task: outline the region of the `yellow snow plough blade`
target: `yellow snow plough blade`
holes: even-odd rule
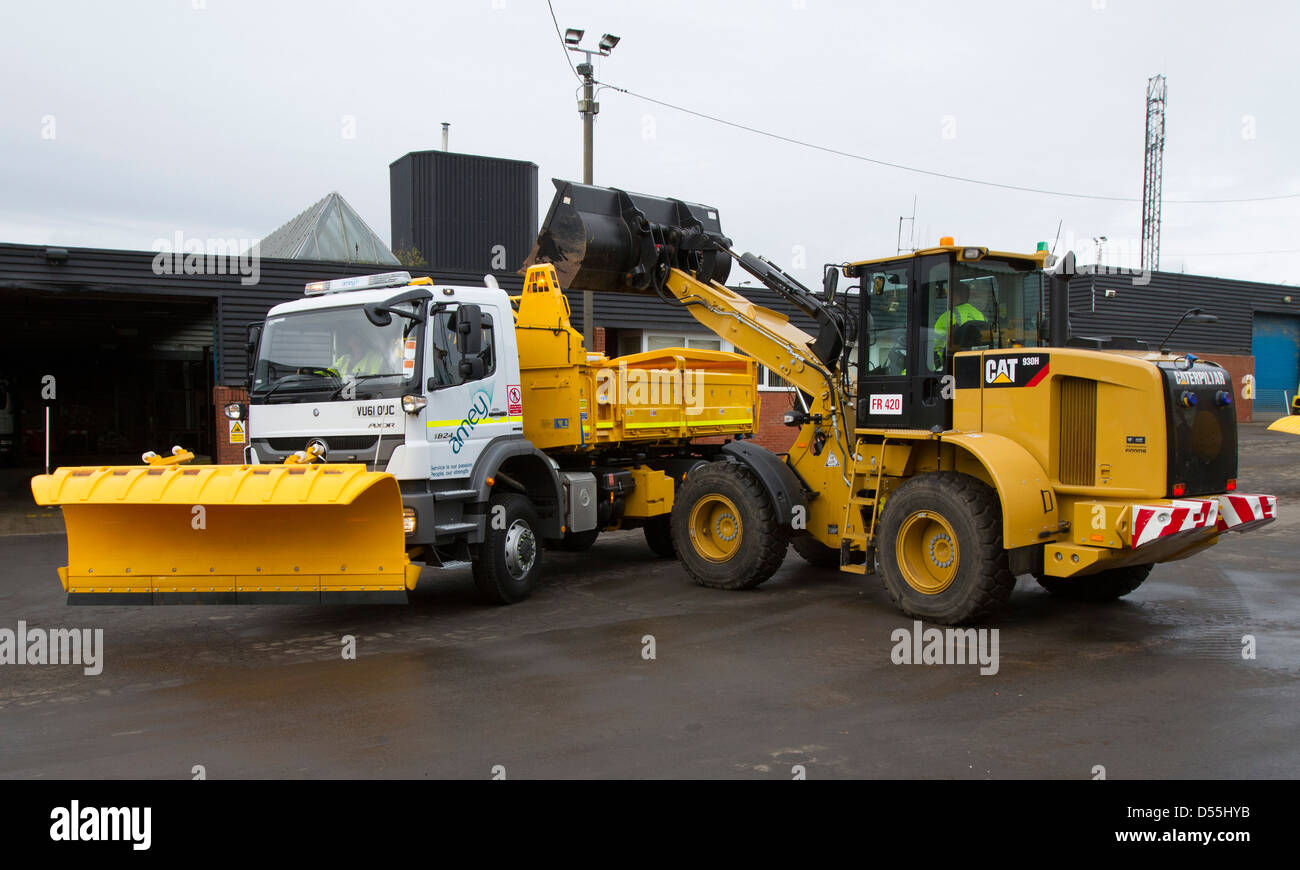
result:
[[[37,504],[61,506],[67,530],[68,565],[58,571],[70,604],[227,604],[404,602],[420,571],[406,558],[400,490],[395,477],[350,464],[73,467],[34,477],[31,486]]]
[[[1280,431],[1300,435],[1300,415],[1290,415],[1276,420],[1267,427],[1270,430]]]

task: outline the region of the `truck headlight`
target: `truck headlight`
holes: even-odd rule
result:
[[[403,529],[405,534],[411,534],[415,532],[417,525],[416,511],[410,507],[403,507]]]
[[[409,414],[417,414],[427,406],[427,397],[416,395],[404,395],[401,400],[402,407],[405,412]]]

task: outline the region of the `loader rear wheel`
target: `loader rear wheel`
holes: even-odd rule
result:
[[[839,569],[840,565],[840,550],[826,545],[809,535],[802,535],[792,538],[791,542],[792,548],[806,561],[815,567]]]
[[[905,482],[886,500],[877,537],[880,567],[885,588],[897,607],[908,615],[945,624],[968,624],[983,621],[1005,605],[1015,584],[1002,543],[1002,526],[1000,506],[996,492],[973,477],[952,472],[925,474]]]
[[[531,502],[524,496],[514,493],[500,493],[492,496],[489,506],[486,534],[478,556],[473,565],[473,577],[480,595],[490,603],[513,604],[528,597],[540,572],[542,550],[536,512]]]
[[[1054,595],[1073,600],[1096,602],[1110,601],[1133,592],[1146,580],[1154,566],[1147,564],[1116,568],[1080,577],[1055,577],[1034,573],[1035,580],[1045,589]]]
[[[644,534],[647,544],[654,553],[663,558],[676,558],[677,552],[672,539],[671,514],[664,514],[647,520],[643,528]]]
[[[699,584],[707,587],[734,590],[755,588],[769,578],[785,559],[789,531],[779,523],[775,509],[753,472],[745,466],[732,462],[718,461],[696,469],[687,476],[677,493],[671,521],[672,539],[679,559],[689,575]]]

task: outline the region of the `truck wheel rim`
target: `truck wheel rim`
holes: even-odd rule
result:
[[[508,571],[514,580],[523,577],[532,567],[536,558],[536,539],[530,526],[522,520],[515,520],[507,531],[505,542],[505,562]]]
[[[953,528],[945,518],[931,511],[916,511],[904,519],[896,539],[896,552],[898,564],[906,583],[918,592],[929,595],[937,595],[946,590],[955,580],[960,562],[959,548]]]
[[[737,508],[731,500],[719,494],[710,494],[698,500],[692,509],[689,519],[689,527],[692,544],[699,555],[712,562],[726,562],[737,553],[743,537],[743,526]]]

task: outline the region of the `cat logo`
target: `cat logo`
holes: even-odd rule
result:
[[[1044,352],[1030,355],[1014,354],[997,354],[984,357],[984,387],[989,388],[999,388],[1034,387],[1043,382],[1049,373],[1050,365],[1049,355]]]
[[[986,360],[985,373],[985,382],[989,384],[996,384],[1015,385],[1015,372],[1018,359],[1004,357],[1002,358],[990,358]]]

